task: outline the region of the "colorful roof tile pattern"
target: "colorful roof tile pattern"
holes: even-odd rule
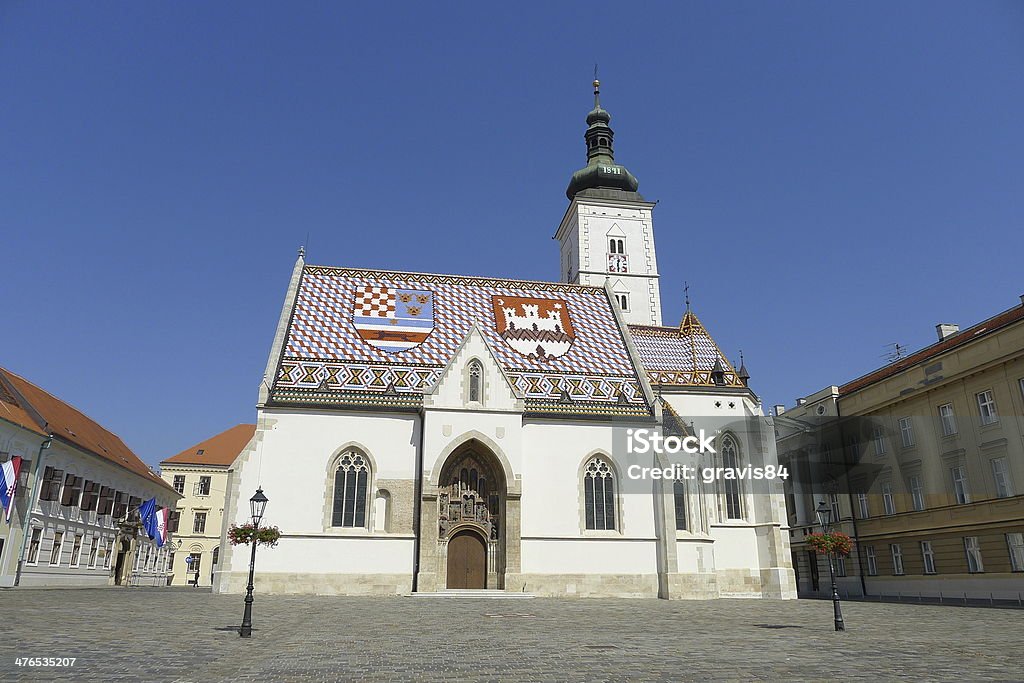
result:
[[[606,292],[600,287],[458,276],[304,266],[271,399],[285,403],[413,407],[420,404],[419,396],[433,387],[473,325],[477,326],[519,398],[525,399],[533,410],[579,413],[616,413],[651,414]]]
[[[717,386],[711,376],[716,360],[720,360],[724,370],[724,387],[746,388],[733,367],[721,352],[716,343],[693,312],[687,310],[678,328],[636,325],[629,326],[634,343],[650,382],[655,385],[670,386],[693,386],[700,387]]]

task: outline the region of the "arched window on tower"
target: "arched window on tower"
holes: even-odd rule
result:
[[[616,522],[615,475],[608,462],[602,456],[595,456],[586,463],[583,475],[585,515],[585,529],[590,530],[616,530]]]
[[[359,451],[351,450],[345,452],[339,460],[335,475],[332,520],[332,527],[366,527],[367,496],[370,468],[367,459]]]
[[[474,359],[469,363],[468,372],[468,400],[471,402],[482,402],[483,369],[481,363]]]
[[[743,519],[742,504],[739,480],[734,478],[726,478],[722,480],[724,485],[726,519]],[[722,463],[724,468],[731,468],[735,470],[739,468],[738,448],[732,436],[726,435],[722,442]]]

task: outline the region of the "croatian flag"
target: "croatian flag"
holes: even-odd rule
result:
[[[168,508],[160,508],[155,514],[156,537],[155,538],[158,548],[163,546],[167,539],[167,522],[169,513]]]
[[[141,504],[138,511],[140,520],[150,539],[156,538],[156,500],[153,498]]]
[[[8,461],[0,464],[0,503],[4,508],[5,521],[9,522],[14,505],[13,505],[22,459],[20,456],[15,456]]]

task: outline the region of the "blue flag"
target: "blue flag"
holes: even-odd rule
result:
[[[155,497],[143,503],[139,508],[139,513],[140,519],[145,530],[150,539],[154,539],[158,534],[158,522],[156,516],[156,502]]]

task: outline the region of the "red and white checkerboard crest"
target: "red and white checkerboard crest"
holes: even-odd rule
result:
[[[576,337],[565,300],[494,295],[492,299],[497,331],[508,345],[523,355],[536,360],[544,360],[563,356],[571,348]]]
[[[388,353],[398,353],[417,346],[425,341],[434,329],[434,298],[431,290],[403,289],[378,285],[367,285],[356,288],[352,318],[353,324],[362,339],[367,343]]]

